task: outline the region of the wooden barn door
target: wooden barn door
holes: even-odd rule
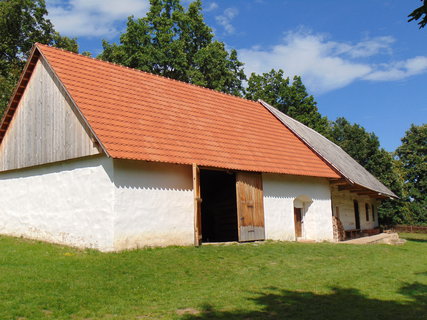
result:
[[[298,239],[298,237],[302,237],[302,212],[301,208],[294,208],[294,215],[295,231],[295,235]]]
[[[193,164],[193,180],[194,202],[194,244],[197,246],[201,245],[202,241],[202,232],[201,211],[201,203],[202,201],[201,197],[200,182],[200,171],[199,167],[195,164]]]
[[[239,241],[243,242],[247,241],[264,240],[265,238],[264,221],[263,195],[262,180],[262,175],[257,173],[252,173],[240,172],[236,174],[236,192],[237,202],[238,224]]]

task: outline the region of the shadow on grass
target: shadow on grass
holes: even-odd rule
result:
[[[427,240],[426,239],[410,238],[402,238],[404,239],[411,242],[415,242],[422,243],[427,242]]]
[[[395,320],[426,319],[427,309],[427,286],[420,283],[414,283],[403,286],[398,292],[407,298],[404,302],[378,300],[365,296],[355,289],[333,288],[330,294],[318,294],[311,292],[299,292],[269,288],[263,293],[258,293],[258,296],[252,299],[258,307],[256,311],[242,310],[222,311],[216,310],[207,304],[200,314],[185,315],[182,320],[202,320],[215,319],[222,320],[229,319],[246,320],[271,319],[275,320],[284,319],[326,319],[330,320],[353,319],[391,319]]]

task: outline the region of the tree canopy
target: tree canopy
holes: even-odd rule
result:
[[[412,20],[418,21],[419,29],[424,28],[427,23],[427,2],[424,0],[422,0],[420,1],[424,3],[421,6],[417,8],[408,15],[409,19],[408,22],[414,21]]]
[[[427,223],[427,123],[419,126],[413,125],[410,128],[402,139],[402,144],[397,148],[396,153],[397,157],[402,163],[405,181],[406,181],[405,186],[409,200],[408,204],[411,215],[409,217],[412,223]]]
[[[226,51],[224,43],[213,40],[214,35],[211,28],[205,24],[202,12],[202,5],[200,0],[190,3],[187,10],[182,6],[179,0],[150,0],[150,9],[146,16],[142,18],[128,17],[127,28],[120,38],[120,44],[113,44],[103,41],[103,51],[98,58],[178,80],[184,81],[242,97],[244,90],[242,82],[247,79],[243,71],[243,63],[239,62],[236,50]]]
[[[289,78],[284,76],[284,71],[280,69],[277,71],[273,69],[269,72],[258,75],[254,73],[250,76],[246,93],[246,98],[253,100],[261,99],[275,107],[284,113],[310,127],[320,133],[328,137],[330,128],[328,119],[320,114],[317,107],[317,103],[312,95],[308,94],[300,76],[294,76],[292,83]]]
[[[407,215],[404,205],[404,200],[405,196],[403,188],[404,183],[403,176],[399,162],[394,159],[392,154],[381,148],[378,137],[373,133],[367,132],[365,128],[357,124],[351,124],[346,118],[341,117],[332,123],[331,130],[331,140],[337,144],[354,159],[378,179],[398,196],[401,200],[383,200],[379,213],[383,224],[387,224],[402,223]]]
[[[33,44],[37,42],[63,48],[70,51],[77,52],[78,48],[76,39],[72,39],[62,36],[54,30],[52,23],[46,17],[48,12],[44,0],[4,0],[0,2],[0,114],[2,114],[7,105],[8,101]]]

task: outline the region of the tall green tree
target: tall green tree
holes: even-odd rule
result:
[[[54,30],[52,23],[46,17],[48,12],[44,0],[2,0],[0,3],[0,116],[5,108],[27,58],[30,50],[34,43],[38,42],[63,48],[71,51],[78,52],[77,40],[64,37]]]
[[[420,224],[427,224],[427,123],[419,126],[413,125],[410,128],[402,139],[402,145],[396,149],[396,155],[402,163],[404,176],[406,182],[405,187],[409,200],[408,204],[410,213],[410,219],[409,223]]]
[[[252,73],[249,79],[245,97],[252,100],[262,99],[286,114],[299,121],[320,133],[328,137],[329,135],[330,127],[328,119],[320,114],[317,107],[317,103],[312,95],[308,94],[306,88],[302,82],[301,77],[295,75],[291,83],[289,77],[284,77],[284,70],[275,71],[274,69],[269,72],[259,75]]]
[[[423,4],[410,13],[408,16],[410,19],[409,18],[408,22],[414,21],[412,20],[418,21],[419,29],[424,28],[427,23],[427,4],[426,0],[421,0],[421,1]]]
[[[383,201],[379,211],[381,222],[388,225],[398,223],[402,223],[408,219],[408,211],[405,203],[406,197],[404,190],[404,181],[401,167],[399,162],[394,159],[392,154],[381,148],[378,137],[373,133],[367,132],[365,128],[357,124],[352,124],[344,118],[339,118],[332,123],[331,132],[331,140],[337,144],[354,159],[365,168],[398,196],[401,200],[387,200]]]
[[[202,5],[200,0],[193,1],[186,10],[178,0],[150,0],[150,9],[146,16],[142,18],[128,17],[127,31],[120,36],[120,44],[113,44],[103,41],[103,51],[98,58],[134,68],[228,93],[241,96],[245,90],[241,82],[246,79],[243,69],[243,64],[239,61],[235,50],[227,51],[223,43],[213,40],[214,35],[210,27],[205,24],[202,12]]]

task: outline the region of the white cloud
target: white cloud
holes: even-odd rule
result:
[[[380,65],[378,69],[379,69],[367,75],[365,79],[369,80],[378,81],[391,81],[404,79],[409,77],[415,75],[423,73],[427,71],[427,57],[423,56],[419,56],[405,60],[388,64]]]
[[[385,53],[389,54],[393,51],[391,50],[391,46],[395,41],[394,37],[389,36],[384,36],[382,37],[378,37],[366,40],[359,42],[354,45],[342,43],[338,43],[330,42],[335,44],[338,49],[338,53],[346,54],[352,58],[369,57],[381,53]]]
[[[247,49],[239,49],[240,59],[246,64],[245,68],[248,74],[252,72],[259,73],[267,72],[273,69],[283,69],[288,76],[299,75],[303,77],[304,82],[312,92],[321,93],[344,87],[357,80],[386,81],[398,80],[427,71],[427,57],[418,57],[398,62],[378,64],[367,62],[368,58],[379,58],[384,54],[388,55],[393,51],[391,46],[395,40],[391,37],[379,37],[364,40],[354,44],[330,41],[324,35],[301,31],[288,32],[282,42],[274,46],[264,49],[258,46]]]
[[[54,25],[56,30],[65,35],[72,36],[99,36],[112,37],[119,32],[116,26],[117,22],[121,21],[131,15],[139,17],[145,14],[149,7],[148,0],[89,0],[71,0],[66,3],[62,1],[54,0],[48,0],[47,4],[50,18]]]
[[[207,12],[209,12],[217,9],[218,8],[218,4],[215,2],[213,2],[209,4],[210,5],[206,7],[205,10]]]
[[[234,8],[228,8],[224,10],[223,14],[215,17],[216,20],[218,24],[219,24],[225,29],[226,33],[230,34],[234,33],[235,29],[233,25],[231,23],[232,19],[237,16],[238,12],[238,10]]]

